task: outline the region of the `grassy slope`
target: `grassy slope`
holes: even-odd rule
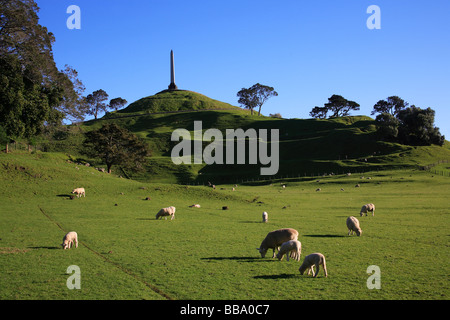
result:
[[[343,175],[298,181],[286,180],[287,188],[283,190],[278,183],[258,187],[238,186],[238,191],[232,193],[231,186],[223,186],[226,190],[159,184],[149,184],[117,178],[85,167],[66,162],[66,156],[59,154],[16,154],[0,154],[0,264],[2,268],[0,299],[164,299],[154,289],[176,299],[449,299],[449,290],[445,280],[449,272],[448,228],[449,224],[448,203],[449,178],[421,171],[386,171],[370,174],[371,179]],[[256,249],[268,231],[284,227],[293,227],[299,230],[303,256],[316,251],[326,254],[329,277],[324,279],[322,271],[317,279],[298,275],[299,262],[276,261],[269,258],[261,259]],[[358,215],[361,205],[373,201],[377,206],[375,217],[360,217],[363,237],[348,237],[345,222],[347,215]],[[77,265],[81,267],[82,290],[68,290],[65,285],[68,275],[64,273],[69,265]],[[65,251],[58,248],[65,231],[77,230],[81,242],[79,248]],[[381,267],[381,290],[368,290],[366,268],[373,264]],[[154,216],[159,208],[171,205],[177,206],[176,220],[172,221],[155,221]],[[83,185],[87,191],[87,198],[68,200],[70,189]],[[270,213],[268,224],[260,223],[262,210]],[[201,209],[188,208],[192,203],[201,203]],[[225,205],[231,207],[227,212],[220,209]],[[432,267],[437,260],[440,267]],[[357,182],[361,188],[353,188]]]
[[[153,151],[153,156],[149,161],[146,174],[133,175],[133,178],[143,181],[155,181],[177,183],[205,183],[212,180],[215,184],[240,182],[259,176],[261,165],[191,165],[177,166],[173,164],[170,157],[172,148],[177,143],[170,141],[172,132],[179,128],[187,129],[193,133],[194,121],[202,121],[203,129],[218,128],[224,134],[225,130],[240,128],[246,130],[250,128],[258,129],[280,129],[280,168],[277,177],[320,175],[324,173],[363,172],[369,170],[425,165],[444,159],[450,159],[450,148],[448,142],[443,148],[435,146],[425,147],[414,147],[379,141],[376,136],[374,122],[371,118],[364,116],[347,117],[328,120],[308,119],[277,119],[253,116],[242,110],[238,110],[206,111],[171,114],[144,115],[110,120],[90,121],[81,126],[85,130],[97,129],[106,121],[113,121],[137,134],[148,141]],[[209,142],[203,142],[204,148]]]

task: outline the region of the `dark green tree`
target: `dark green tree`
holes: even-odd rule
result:
[[[117,110],[122,108],[123,106],[127,104],[127,100],[124,99],[120,97],[119,97],[111,100],[109,104],[109,108],[114,110],[117,111]]]
[[[310,113],[311,118],[326,119],[328,111],[326,107],[321,107],[315,106]]]
[[[90,115],[93,115],[96,120],[98,117],[98,113],[101,112],[106,112],[108,108],[108,105],[104,102],[108,99],[109,95],[102,89],[100,89],[95,91],[87,96],[85,101],[86,101],[88,107],[88,111],[86,112]]]
[[[151,153],[147,143],[138,138],[137,136],[125,129],[113,123],[108,123],[103,125],[100,129],[85,133],[84,150],[83,152],[89,156],[102,159],[106,165],[108,173],[111,173],[111,167],[114,165],[119,165],[134,171],[138,171],[142,169],[147,157],[149,157]]]
[[[336,118],[334,117],[339,117],[348,116],[350,111],[356,111],[360,109],[360,105],[357,103],[353,101],[348,100],[343,97],[335,94],[328,98],[328,103],[324,103],[324,108],[328,111],[332,112],[332,115],[329,117]]]
[[[400,111],[398,114],[398,118],[400,122],[398,137],[402,143],[412,145],[427,145],[434,144],[442,146],[445,141],[445,136],[441,135],[438,128],[434,126],[435,116],[435,111],[430,108],[424,109],[418,108],[413,105],[412,106]]]
[[[383,112],[376,117],[375,122],[377,128],[377,132],[379,136],[382,140],[395,141],[398,135],[398,130],[400,122],[395,116],[387,112]]]
[[[262,105],[271,97],[274,96],[278,96],[278,94],[273,87],[262,85],[258,83],[249,88],[243,88],[236,94],[239,98],[238,102],[247,109],[251,109],[251,113],[253,116],[253,110],[258,107],[258,114],[260,117]]]
[[[400,111],[405,109],[409,104],[399,97],[397,96],[391,96],[384,100],[380,100],[374,105],[373,110],[370,115],[373,115],[377,113],[388,113],[394,116],[396,116]]]

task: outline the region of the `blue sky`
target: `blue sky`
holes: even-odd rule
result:
[[[214,99],[238,105],[236,94],[240,89],[258,83],[273,86],[280,96],[269,99],[261,111],[266,115],[279,112],[284,118],[309,118],[309,113],[314,106],[322,106],[332,94],[338,94],[361,104],[361,110],[352,114],[369,115],[377,101],[395,94],[420,108],[432,107],[436,112],[436,125],[448,140],[450,136],[450,61],[450,1],[380,0],[281,1],[251,0],[94,0],[36,0],[40,10],[40,23],[55,34],[56,40],[53,49],[55,60],[60,70],[67,64],[75,68],[86,87],[85,95],[102,88],[113,98],[121,96],[130,103],[168,88],[170,80],[169,54],[173,48],[175,55],[176,83],[180,89],[196,91]],[[65,24],[70,15],[66,12],[69,5],[77,5],[81,10],[81,30],[69,30]],[[365,24],[370,15],[366,11],[370,5],[378,5],[381,11],[381,29],[369,30]]]

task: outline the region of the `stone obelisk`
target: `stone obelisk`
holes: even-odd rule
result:
[[[170,58],[171,68],[171,82],[168,88],[170,90],[176,90],[178,89],[175,83],[175,72],[174,61],[174,57],[173,50],[171,50]]]

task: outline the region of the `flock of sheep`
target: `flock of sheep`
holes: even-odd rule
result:
[[[299,234],[297,230],[290,228],[286,228],[269,232],[257,249],[260,253],[262,258],[264,258],[269,248],[273,250],[272,258],[277,258],[281,261],[285,255],[288,262],[290,257],[300,262],[301,250],[301,242],[297,240]],[[328,275],[325,256],[319,252],[310,254],[304,258],[304,260],[298,270],[302,276],[307,269],[308,275],[312,274],[316,278],[320,270],[320,265],[322,265],[324,272],[326,278]],[[346,223],[348,230],[348,236],[354,233],[358,236],[361,236],[362,232],[359,221],[356,217],[352,216],[347,218]],[[75,242],[76,249],[78,246],[78,236],[76,232],[72,231],[64,235],[62,246],[64,250],[70,249]],[[173,205],[169,207],[160,209],[156,215],[155,219],[160,219],[170,217],[170,221],[174,219],[176,209]],[[362,206],[360,213],[361,218],[365,213],[366,217],[370,211],[374,217],[375,209],[373,202]],[[77,197],[86,196],[84,188],[77,188],[72,191]],[[268,222],[268,213],[263,211],[262,218],[262,222]],[[200,204],[194,204],[188,207],[195,208],[200,208]],[[313,269],[315,266],[315,272]]]

